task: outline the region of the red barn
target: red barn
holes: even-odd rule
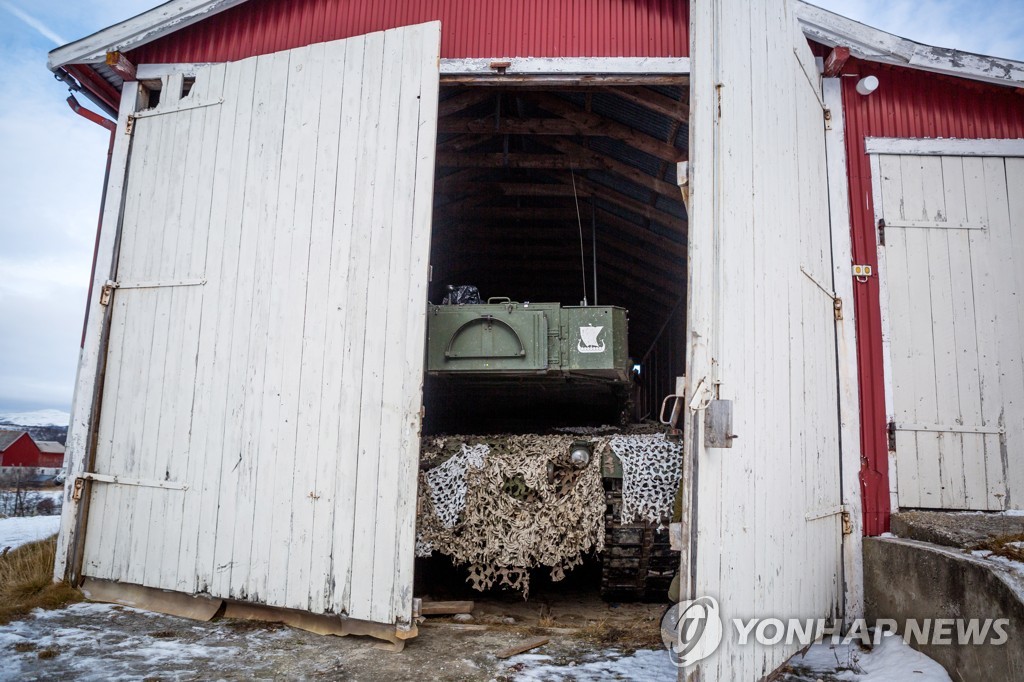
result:
[[[0,466],[7,467],[35,467],[46,466],[40,463],[41,458],[40,449],[28,433],[23,431],[6,431],[0,430]]]
[[[38,466],[46,468],[59,468],[63,466],[65,447],[61,443],[54,441],[35,441],[40,453],[40,462]]]
[[[630,345],[645,370],[643,405],[656,406],[685,372],[683,594],[729,596],[734,612],[768,613],[781,603],[808,617],[854,618],[863,612],[861,536],[882,534],[899,508],[1002,510],[1024,506],[1024,109],[1024,63],[918,44],[800,2],[781,0],[608,0],[480,2],[386,0],[177,0],[53,51],[49,68],[112,115],[111,162],[68,449],[70,478],[93,492],[85,521],[76,499],[66,503],[56,572],[377,622],[397,641],[414,634],[412,591],[417,436],[422,422],[424,303],[447,280],[472,281],[524,299],[579,300],[580,247],[585,249],[583,289],[630,309]],[[704,667],[707,680],[767,675],[795,649],[787,645],[738,648],[728,641]],[[133,533],[179,544],[128,563]],[[272,549],[286,543],[303,559],[284,565]],[[114,543],[104,528],[135,518]],[[279,455],[329,451],[327,459]]]

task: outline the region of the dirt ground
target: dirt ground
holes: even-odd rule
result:
[[[443,680],[584,679],[675,680],[676,672],[660,642],[658,631],[662,605],[607,605],[595,597],[589,603],[553,597],[545,603],[481,602],[471,623],[457,623],[449,618],[429,618],[401,654],[381,650],[372,639],[357,637],[326,637],[279,625],[223,619],[202,623],[108,604],[82,603],[57,611],[36,611],[28,618],[0,628],[0,677],[7,679],[146,679],[150,680],[249,679]],[[538,635],[549,636],[551,642],[527,654],[499,661],[496,652]]]

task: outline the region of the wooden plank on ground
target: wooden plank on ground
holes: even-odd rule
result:
[[[528,639],[518,644],[500,651],[495,654],[498,659],[506,659],[511,657],[531,650],[549,643],[550,638],[545,636],[540,636]]]
[[[468,614],[472,612],[474,608],[475,602],[471,601],[424,601],[421,605],[420,614],[424,616],[450,615],[459,614]]]

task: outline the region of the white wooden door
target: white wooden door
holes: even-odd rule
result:
[[[406,626],[411,624],[416,481],[437,107],[440,24],[435,22],[203,67],[185,97],[180,75],[166,78],[158,106],[134,116],[108,347],[82,570],[84,576]]]
[[[874,156],[876,212],[882,222],[880,253],[884,258],[891,388],[890,431],[894,438],[899,507],[908,508],[995,510],[1021,507],[1024,490],[1024,458],[1019,454],[1024,442],[1024,158],[885,154]]]
[[[691,397],[704,383],[690,416],[687,452],[694,452],[695,539],[690,551],[691,595],[717,598],[726,624],[733,618],[841,618],[843,609],[842,528],[836,339],[824,127],[820,76],[787,0],[709,0],[693,3],[691,158],[693,173],[689,230],[688,379]],[[701,664],[704,680],[752,680],[766,676],[799,648],[798,643],[740,645],[730,629],[716,653]],[[730,449],[707,446],[702,408],[710,400],[732,400],[734,440]]]

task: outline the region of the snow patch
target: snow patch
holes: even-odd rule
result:
[[[7,548],[14,549],[23,545],[50,537],[56,534],[59,530],[60,516],[37,516],[35,517],[17,517],[0,519],[0,552]]]
[[[881,642],[870,651],[862,650],[858,643],[836,644],[826,641],[816,643],[802,656],[798,655],[789,660],[789,667],[799,675],[810,675],[811,679],[826,675],[845,682],[906,682],[910,680],[917,682],[950,682],[950,678],[943,667],[930,658],[907,645],[900,636],[886,632]]]
[[[679,670],[672,662],[667,650],[639,650],[628,657],[613,649],[587,654],[582,662],[575,662],[562,665],[556,664],[551,656],[536,654],[523,654],[509,659],[507,671],[514,672],[516,681],[555,682],[567,681],[600,682],[607,680],[618,680],[642,682],[673,681],[678,680]]]

